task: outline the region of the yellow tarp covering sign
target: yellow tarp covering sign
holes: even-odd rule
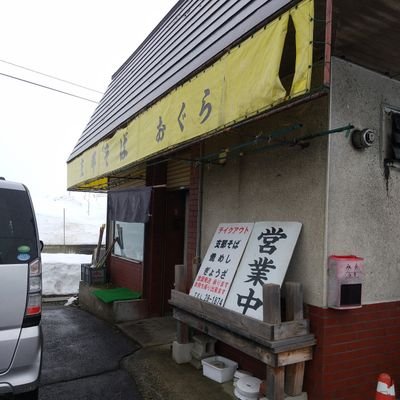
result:
[[[312,57],[313,13],[313,0],[304,0],[295,7],[283,14],[226,54],[212,65],[170,93],[134,119],[124,128],[117,131],[113,137],[102,141],[95,146],[87,150],[68,164],[68,188],[89,188],[92,180],[96,180],[122,168],[185,142],[217,130],[265,110],[285,100],[305,93],[310,89]],[[279,72],[289,19],[292,18],[296,32],[296,58],[295,73],[290,93],[287,93],[280,80]]]

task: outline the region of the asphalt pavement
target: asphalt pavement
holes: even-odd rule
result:
[[[201,371],[188,364],[178,364],[172,359],[171,346],[176,337],[176,321],[171,317],[152,318],[113,325],[76,306],[68,307],[45,304],[43,312],[42,323],[44,334],[44,347],[43,364],[39,400],[204,400],[230,400],[234,399],[232,382],[221,384],[204,377]]]
[[[75,307],[66,307],[58,305],[45,305],[43,310],[42,325],[44,336],[44,349],[40,393],[39,400],[96,400],[100,399],[115,400],[143,400],[134,381],[130,376],[121,366],[123,359],[131,355],[139,349],[139,345],[130,340],[116,328],[97,318],[87,312]]]

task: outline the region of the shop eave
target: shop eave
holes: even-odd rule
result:
[[[197,10],[191,18],[195,19],[196,24],[190,23],[189,17],[176,26],[170,26],[180,15],[186,2],[179,2],[138,49],[116,73],[109,87],[68,159],[70,161],[95,144],[126,124],[140,112],[192,75],[203,68],[222,52],[248,35],[257,27],[285,9],[289,4],[293,5],[297,1],[283,0],[263,0],[239,2],[225,10],[229,2],[218,0],[208,4],[208,10],[202,14]],[[178,28],[181,41],[175,45],[174,34]],[[189,3],[195,5],[197,1]]]
[[[264,119],[292,108],[300,106],[326,96],[329,94],[329,87],[322,86],[313,92],[291,100],[285,103],[256,114],[245,119],[213,131],[200,137],[170,147],[136,162],[107,174],[91,179],[68,188],[69,191],[106,192],[120,186],[128,180],[140,179],[129,172],[133,169],[144,169],[149,166],[167,162],[171,160],[181,160],[181,158],[176,156],[176,153],[182,152],[197,144],[202,143],[211,138],[222,133],[226,133]],[[185,159],[184,161],[190,162],[194,164],[211,164],[207,159],[207,154],[203,159]],[[93,186],[93,183],[102,179],[107,179],[107,185]]]

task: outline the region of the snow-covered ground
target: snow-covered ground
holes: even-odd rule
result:
[[[91,263],[91,255],[73,254],[56,254],[42,253],[42,263],[43,295],[66,295],[78,293],[79,283],[81,276],[81,264],[87,263]]]
[[[97,244],[100,226],[106,222],[106,195],[79,193],[66,193],[65,195],[54,197],[47,196],[40,199],[33,199],[38,225],[40,239],[46,244],[60,245],[67,244]],[[81,264],[91,262],[91,255],[73,254],[58,254],[42,253],[42,261],[43,295],[65,295],[78,293],[79,283],[81,276]]]

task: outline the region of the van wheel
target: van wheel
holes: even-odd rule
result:
[[[39,398],[39,389],[36,389],[36,390],[29,392],[24,393],[17,395],[14,396],[14,399],[17,400],[38,400]]]

